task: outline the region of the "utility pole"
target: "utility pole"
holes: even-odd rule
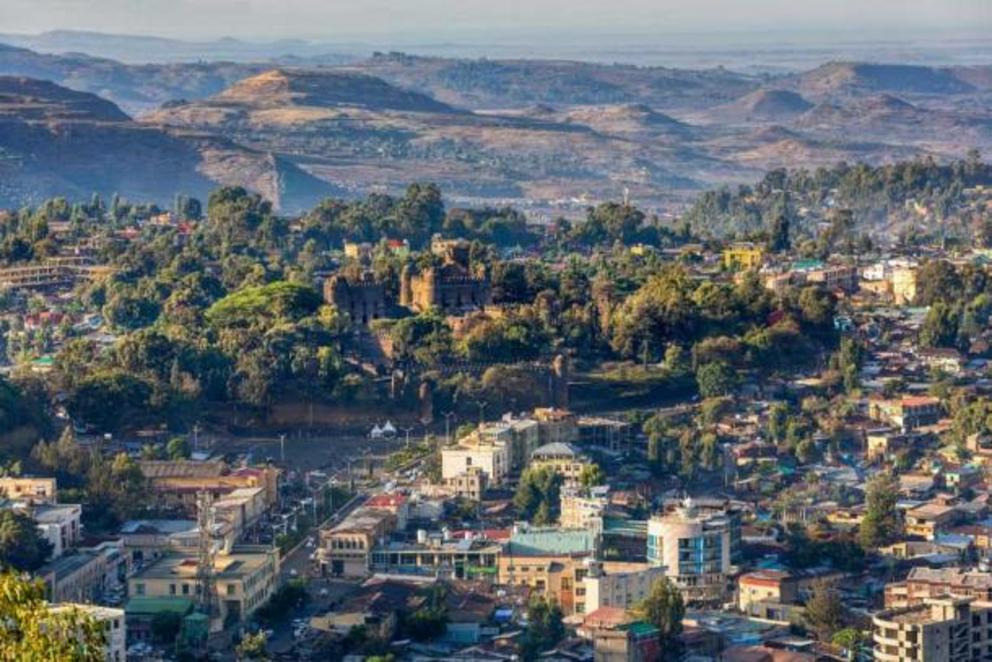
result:
[[[405,448],[409,449],[410,443],[410,435],[411,431],[415,429],[415,427],[410,427],[406,428],[399,428],[405,432]]]
[[[481,426],[484,421],[484,412],[489,403],[484,401],[479,401],[476,403],[479,408],[479,425]]]
[[[285,466],[285,442],[286,434],[280,434],[280,463]]]
[[[192,429],[194,438],[194,451],[197,452],[199,451],[198,436],[199,429],[199,424],[198,422],[194,424]]]

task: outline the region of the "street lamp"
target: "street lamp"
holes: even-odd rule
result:
[[[410,435],[411,431],[415,429],[415,425],[414,427],[402,428],[399,429],[405,432],[405,448],[409,449],[410,443]]]
[[[479,421],[480,427],[484,420],[484,412],[489,403],[484,401],[475,402],[479,408]]]
[[[280,460],[281,464],[285,465],[285,442],[286,434],[280,434]]]

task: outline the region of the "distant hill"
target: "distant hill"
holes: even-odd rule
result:
[[[642,67],[553,60],[479,60],[420,57],[398,54],[384,54],[348,66],[348,68],[370,74],[402,87],[419,91],[457,107],[476,109],[495,109],[518,108],[536,104],[565,105],[612,105],[638,103],[661,109],[703,107],[732,100],[757,88],[759,83],[755,78],[721,69],[695,71],[656,67]]]
[[[81,200],[96,192],[108,197],[116,193],[130,199],[168,204],[178,192],[203,197],[219,184],[243,184],[264,194],[285,209],[305,206],[334,189],[308,176],[292,164],[270,154],[244,148],[222,138],[167,130],[151,125],[135,123],[111,102],[47,82],[21,77],[0,77],[0,207],[17,207],[57,195]],[[236,163],[238,168],[220,169],[217,163]]]
[[[296,57],[318,56],[324,64],[336,64],[354,60],[353,56],[330,52],[329,45],[294,39],[270,41],[245,41],[228,37],[209,41],[193,41],[142,35],[128,35],[72,30],[55,30],[34,34],[0,34],[0,42],[45,53],[82,53],[101,58],[112,58],[129,64],[212,61],[257,62],[279,59],[290,54]]]
[[[726,120],[751,123],[760,122],[782,122],[793,118],[809,110],[814,105],[799,94],[790,90],[774,89],[760,89],[713,110],[712,115]]]
[[[237,64],[228,62],[169,64],[129,65],[117,61],[77,54],[59,55],[44,54],[0,43],[0,75],[21,76],[48,80],[72,89],[94,93],[113,101],[131,114],[140,114],[173,99],[197,99],[215,94],[234,82],[264,70],[268,65]]]
[[[351,107],[372,110],[387,110],[442,113],[455,112],[452,108],[425,95],[395,87],[378,78],[358,73],[323,70],[288,69],[273,69],[238,82],[216,96],[214,102],[219,104],[232,103],[261,108],[288,107]]]
[[[973,92],[977,89],[962,77],[959,70],[912,65],[832,62],[794,77],[793,82],[799,92],[815,98],[820,98],[844,95],[859,95],[879,93],[953,95]]]

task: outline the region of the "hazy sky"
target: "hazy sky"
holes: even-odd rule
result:
[[[231,36],[247,38],[299,37],[312,39],[381,36],[429,38],[450,38],[468,34],[509,36],[517,31],[571,33],[656,33],[788,30],[864,31],[958,29],[973,31],[992,30],[992,0],[391,0],[0,0],[0,32],[37,32],[59,28],[200,38]]]

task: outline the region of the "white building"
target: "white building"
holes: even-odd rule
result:
[[[735,515],[726,511],[698,508],[689,498],[682,505],[670,512],[652,517],[648,522],[647,559],[650,564],[667,568],[666,576],[678,586],[687,602],[721,602],[726,596],[728,588],[728,576],[732,571],[740,541],[740,524]]]
[[[442,449],[442,478],[446,480],[455,478],[474,468],[478,468],[487,475],[488,485],[499,485],[503,483],[508,475],[511,466],[510,445],[501,441],[487,441],[477,437],[468,437],[455,447]]]
[[[81,504],[63,504],[59,505],[39,504],[26,510],[35,521],[39,530],[52,546],[51,559],[59,558],[69,549],[77,545],[81,537]]]
[[[629,610],[649,595],[654,582],[666,576],[666,569],[661,566],[653,566],[646,564],[631,564],[632,568],[625,571],[606,573],[601,562],[589,560],[586,563],[588,573],[583,580],[585,591],[585,613],[590,613],[601,607],[615,607]]]

